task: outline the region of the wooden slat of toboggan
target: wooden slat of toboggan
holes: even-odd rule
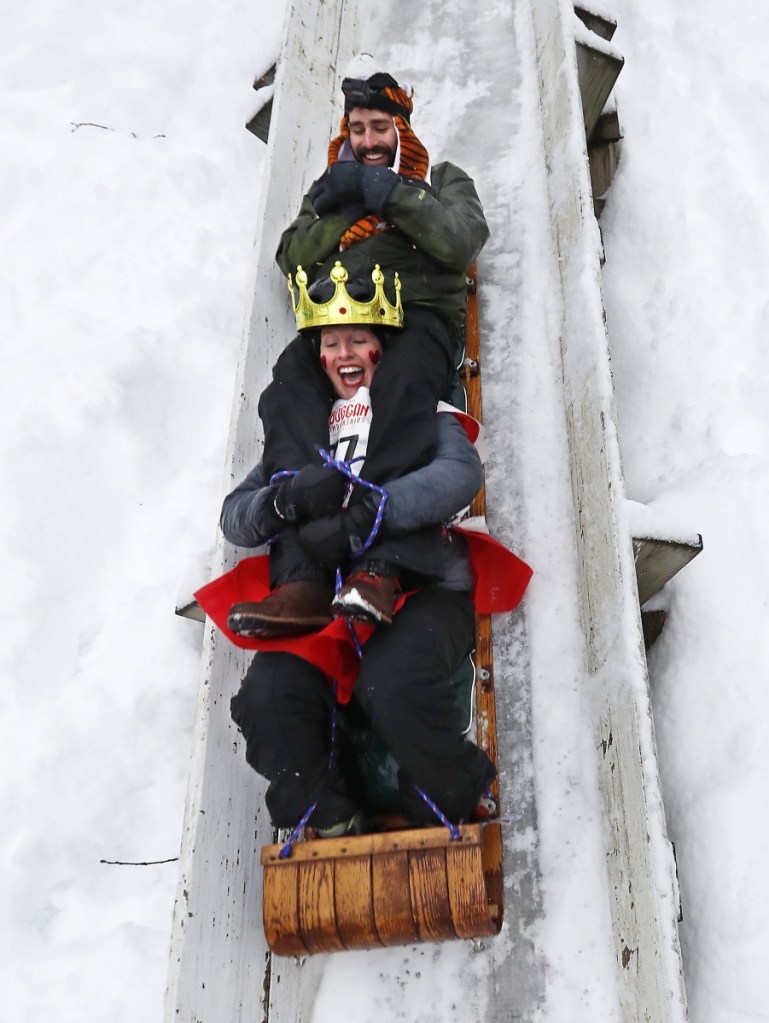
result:
[[[491,619],[489,615],[476,615],[476,670],[479,675],[476,696],[477,720],[477,741],[495,765],[498,766],[497,722],[495,702]],[[481,382],[480,336],[477,285],[477,269],[474,263],[468,274],[468,286],[465,354],[475,367],[464,372],[464,380],[469,414],[479,421],[483,421]],[[502,848],[501,829],[497,826],[489,826],[483,842],[483,861],[490,895],[502,911],[503,900],[502,879]],[[471,516],[486,516],[485,482],[471,506]],[[499,805],[499,779],[495,779],[491,790]]]

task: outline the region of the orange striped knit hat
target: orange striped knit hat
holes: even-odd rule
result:
[[[349,111],[357,107],[382,110],[392,115],[399,139],[399,164],[397,170],[400,175],[425,180],[429,171],[429,154],[410,126],[410,116],[413,109],[413,92],[409,87],[403,88],[389,74],[378,72],[365,79],[344,78],[342,88],[345,98],[345,113],[340,124],[340,133],[328,146],[328,166],[337,161],[342,146],[349,139]],[[343,250],[356,242],[388,229],[388,225],[372,214],[362,218],[350,227],[341,238],[339,247]]]

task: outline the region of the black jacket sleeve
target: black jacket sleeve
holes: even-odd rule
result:
[[[234,545],[246,547],[255,547],[263,545],[275,532],[274,526],[275,518],[273,503],[277,489],[266,481],[262,465],[260,462],[233,491],[224,500],[220,521],[220,527],[226,539]]]

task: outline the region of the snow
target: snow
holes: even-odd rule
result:
[[[250,86],[278,53],[281,5],[199,2],[61,5],[10,0],[1,12],[0,123],[4,145],[0,169],[0,314],[2,325],[0,558],[4,567],[0,803],[3,825],[0,895],[3,1019],[13,1023],[157,1020],[161,1014],[177,865],[119,866],[100,861],[171,861],[178,853],[201,645],[201,627],[171,613],[185,578],[201,580],[215,536],[236,360],[248,300],[251,247],[263,146],[242,127],[258,105]],[[667,626],[649,658],[662,780],[670,833],[676,845],[684,912],[681,934],[691,1017],[697,1023],[741,1023],[767,1014],[762,968],[769,958],[767,859],[769,855],[769,701],[763,681],[769,670],[769,556],[762,536],[769,495],[769,419],[766,414],[769,246],[765,177],[769,138],[762,130],[769,89],[762,67],[769,34],[762,3],[750,0],[732,20],[711,0],[684,14],[673,0],[614,0],[610,10],[619,26],[612,43],[626,58],[616,97],[625,137],[620,166],[602,218],[605,296],[630,516],[661,535],[704,535],[704,550],[654,601],[669,612]],[[420,949],[402,988],[420,1003],[420,964],[432,954]],[[441,1001],[448,1011],[463,995],[448,967]],[[543,559],[536,566],[543,583],[564,569]],[[567,820],[543,822],[567,844]],[[549,389],[546,361],[527,372]],[[556,645],[577,633],[564,607],[564,629]],[[544,542],[562,523],[543,522]],[[330,971],[323,984],[342,984],[340,971]],[[569,979],[574,964],[550,963]]]
[[[173,616],[179,582],[214,544],[235,365],[248,293],[248,271],[263,146],[242,127],[255,108],[250,82],[275,59],[282,12],[265,7],[257,21],[247,3],[140,3],[127,4],[5,4],[0,19],[3,43],[0,98],[3,154],[0,164],[0,301],[3,347],[0,536],[4,581],[2,600],[2,882],[0,900],[3,1020],[156,1020],[161,1014],[177,865],[111,866],[101,860],[152,861],[178,857],[203,627]]]
[[[601,222],[606,250],[605,295],[628,496],[676,532],[701,532],[705,551],[667,586],[654,605],[668,610],[668,624],[649,658],[662,782],[670,835],[676,847],[684,916],[680,929],[691,1018],[698,1023],[724,1023],[765,1018],[768,1005],[761,974],[769,953],[769,888],[763,866],[769,852],[769,700],[764,682],[768,661],[769,556],[763,534],[769,494],[769,419],[766,415],[769,240],[765,177],[769,140],[757,127],[769,93],[763,62],[769,32],[760,6],[748,3],[733,20],[709,0],[686,14],[671,0],[644,5],[616,0],[617,42],[626,59],[618,90],[618,109],[625,137],[621,161]]]

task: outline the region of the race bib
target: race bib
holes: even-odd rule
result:
[[[366,454],[372,416],[370,394],[368,388],[361,386],[351,398],[337,400],[333,405],[329,418],[330,453],[336,460],[350,463],[350,468],[354,475],[359,476]]]

